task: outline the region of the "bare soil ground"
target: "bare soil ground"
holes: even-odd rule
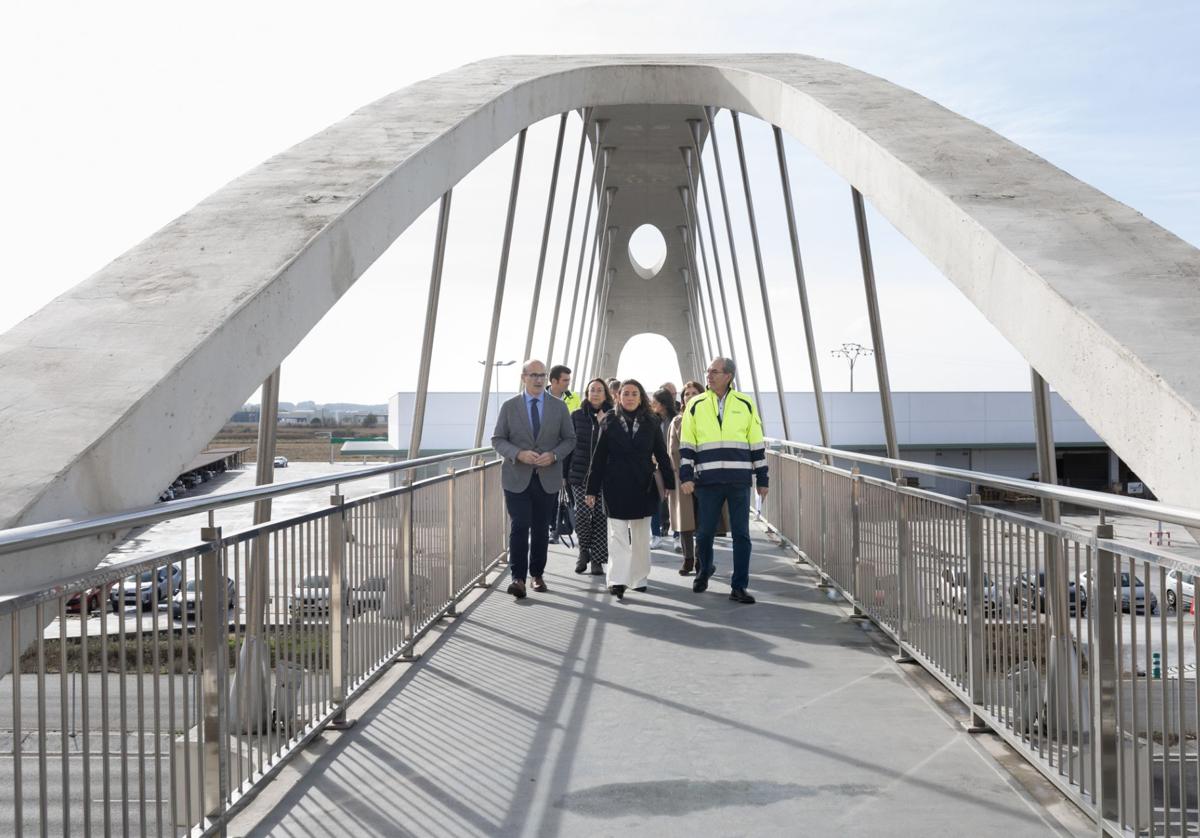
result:
[[[326,433],[332,433],[336,439],[368,439],[374,437],[387,437],[387,425],[382,423],[374,428],[356,427],[296,427],[280,426],[277,430],[276,452],[292,461],[317,462],[330,461],[330,443]],[[245,462],[252,462],[256,460],[257,425],[252,423],[231,423],[226,425],[210,443],[210,448],[227,447],[249,447],[245,457]],[[336,441],[333,446],[333,462],[364,462],[362,456],[342,457],[340,453],[341,443]],[[386,458],[366,458],[367,462],[386,461]]]

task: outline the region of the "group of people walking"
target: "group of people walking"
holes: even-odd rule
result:
[[[574,508],[579,552],[575,572],[606,576],[609,593],[621,599],[627,591],[646,591],[650,572],[650,552],[668,532],[675,531],[683,557],[680,575],[694,575],[693,592],[702,593],[715,572],[713,542],[718,531],[732,534],[733,570],[730,580],[730,600],[748,604],[756,601],[749,593],[749,512],[752,486],[764,498],[769,488],[761,419],[751,399],[732,388],[736,367],[730,358],[715,358],[706,371],[707,386],[687,381],[677,399],[673,385],[665,385],[650,396],[637,380],[592,379],[579,396],[571,391],[571,370],[559,364],[547,371],[542,361],[530,360],[522,368],[522,391],[501,406],[491,444],[503,458],[502,483],[510,519],[509,558],[512,580],[507,591],[519,600],[527,596],[527,582],[536,593],[548,591],[544,578],[550,532],[564,482]]]

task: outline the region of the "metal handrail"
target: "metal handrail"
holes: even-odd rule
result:
[[[480,447],[363,468],[330,476],[307,478],[286,483],[264,485],[250,489],[204,497],[165,502],[121,512],[81,519],[65,519],[0,530],[0,556],[38,547],[61,543],[88,536],[157,523],[166,520],[255,501],[271,499],[314,489],[342,484],[376,476],[409,470],[452,460],[484,455],[492,451],[491,447]]]
[[[858,453],[816,445],[768,438],[767,443],[774,446],[794,449],[817,455],[933,476],[953,479],[971,484],[1021,492],[1039,498],[1045,498],[1101,510],[1147,517],[1153,520],[1200,528],[1200,511],[1153,501],[1133,498],[1101,492],[1053,485],[1017,478]]]

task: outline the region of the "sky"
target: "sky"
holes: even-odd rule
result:
[[[5,263],[0,331],[5,331],[240,174],[386,93],[475,60],[509,53],[798,52],[846,63],[907,87],[997,131],[1126,204],[1193,244],[1200,245],[1200,4],[1192,3],[1040,2],[656,2],[422,3],[273,3],[9,3],[0,17],[0,158],[8,199],[0,203]],[[283,362],[281,399],[377,403],[414,386],[433,245],[435,206],[405,232]],[[869,218],[892,388],[896,390],[1027,390],[1029,369],[999,333],[886,220],[871,212]],[[469,174],[455,189],[431,388],[469,392],[480,388],[513,153],[511,142]],[[848,366],[829,352],[847,340],[870,344],[848,187],[795,141],[787,147],[823,382],[828,390],[848,390]],[[746,118],[744,131],[786,390],[810,388],[770,127]],[[530,128],[496,359],[516,360],[523,349],[557,125],[550,119]],[[646,336],[628,344],[616,371],[655,383],[681,375],[662,339]],[[743,212],[733,219],[752,321],[761,309]],[[734,204],[740,195],[728,115],[719,117],[718,129]],[[548,264],[560,257],[570,177],[562,176]],[[774,390],[765,339],[757,329],[753,338],[761,390]],[[543,295],[534,355],[545,355],[551,298]],[[870,359],[855,368],[856,390],[876,388]],[[515,390],[517,364],[499,371],[498,389]],[[579,121],[571,116],[567,135],[578,137]],[[747,354],[739,334],[734,357]]]

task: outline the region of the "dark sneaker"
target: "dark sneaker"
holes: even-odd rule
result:
[[[756,602],[755,598],[744,589],[735,588],[730,591],[729,599],[744,604],[753,604]]]
[[[591,565],[590,575],[597,576],[604,576],[606,572],[601,562],[592,562]]]
[[[583,574],[586,572],[589,563],[587,557],[578,558],[573,571],[577,574]]]
[[[519,600],[526,597],[526,588],[523,580],[513,580],[507,588],[507,592]]]

